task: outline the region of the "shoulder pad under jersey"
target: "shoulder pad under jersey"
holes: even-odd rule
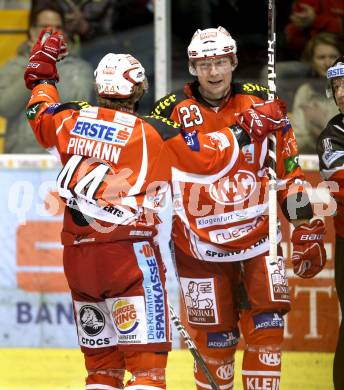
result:
[[[72,101],[70,102],[64,103],[55,109],[54,114],[54,115],[62,111],[67,110],[80,110],[91,106],[88,102],[84,101]]]
[[[335,141],[339,141],[343,138],[342,136],[342,132],[344,132],[344,122],[343,120],[344,118],[342,114],[338,114],[331,118],[324,129],[320,134],[318,138],[318,142],[319,144],[321,140],[325,138],[330,138]]]
[[[255,83],[250,82],[247,82],[243,83],[235,83],[233,84],[234,88],[234,93],[237,94],[244,94],[253,95],[258,97],[264,100],[268,100],[268,95],[270,92],[269,88],[263,85],[262,85]]]
[[[175,106],[181,101],[185,99],[185,95],[181,92],[175,92],[164,96],[164,97],[159,100],[155,102],[154,106],[151,112],[152,115],[156,115],[166,117],[166,118],[170,117]]]
[[[326,127],[319,136],[317,144],[317,150],[319,158],[320,167],[321,171],[325,170],[332,169],[344,168],[344,140],[343,136],[344,128],[344,118],[342,114],[338,114],[329,121]]]
[[[155,128],[160,135],[161,137],[164,141],[174,137],[174,136],[178,135],[181,129],[181,126],[177,123],[170,119],[168,119],[162,116],[152,115],[148,116],[145,116],[141,118],[143,119]]]

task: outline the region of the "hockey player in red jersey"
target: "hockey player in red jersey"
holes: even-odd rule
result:
[[[269,262],[268,216],[267,139],[256,139],[242,147],[245,157],[245,161],[231,179],[226,175],[208,185],[202,183],[192,184],[187,174],[180,174],[173,186],[175,213],[173,224],[173,237],[177,272],[184,297],[186,316],[197,346],[221,388],[229,390],[234,388],[234,357],[239,338],[239,323],[245,343],[242,376],[244,389],[279,389],[281,369],[281,348],[284,325],[283,315],[290,310],[290,300],[284,260],[280,247],[278,262],[274,265]],[[172,93],[157,101],[152,112],[178,121],[186,131],[211,132],[230,124],[247,129],[256,122],[262,106],[266,108],[267,88],[254,83],[236,83],[232,81],[232,75],[238,63],[236,42],[223,27],[196,31],[188,48],[189,71],[197,80],[184,86],[183,93]],[[303,185],[304,176],[298,162],[298,151],[292,128],[288,121],[281,132],[277,132],[277,155],[278,201],[285,216],[295,227],[292,237],[293,249],[292,261],[295,274],[305,278],[313,277],[324,267],[326,260],[323,239],[325,230],[323,222],[318,219],[311,221],[313,212]],[[194,373],[197,390],[209,388],[205,376],[196,364]],[[282,237],[279,231],[278,240]]]
[[[140,118],[134,114],[134,108],[146,89],[145,72],[139,61],[127,54],[107,54],[100,62],[95,72],[96,89],[98,93],[99,107],[91,106],[85,102],[60,103],[55,84],[59,78],[55,63],[66,54],[63,35],[43,29],[33,50],[24,76],[27,88],[33,91],[27,107],[27,116],[37,140],[41,145],[59,156],[63,167],[57,179],[57,187],[59,194],[66,204],[61,238],[64,246],[64,270],[71,292],[80,347],[84,355],[87,372],[86,389],[93,390],[161,390],[166,388],[165,373],[168,352],[171,347],[168,304],[166,298],[164,266],[155,241],[157,218],[156,214],[163,202],[168,180],[175,176],[186,174],[192,176],[192,181],[210,183],[212,179],[226,174],[232,177],[243,160],[241,145],[251,141],[251,137],[261,137],[281,127],[285,120],[278,104],[262,107],[264,128],[256,124],[247,123],[247,131],[236,131],[227,127],[210,134],[186,133],[176,123],[163,117],[151,116]],[[125,369],[132,373],[132,378],[124,385]],[[270,118],[270,110],[275,116]]]

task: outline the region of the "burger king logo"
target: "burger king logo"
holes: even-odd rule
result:
[[[127,300],[123,299],[119,299],[114,302],[112,312],[113,317],[115,325],[118,330],[120,334],[127,334],[132,332],[138,327],[139,323],[137,319],[137,314],[136,309],[134,304]]]

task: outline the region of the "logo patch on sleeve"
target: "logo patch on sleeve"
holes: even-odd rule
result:
[[[213,333],[207,333],[207,347],[210,348],[227,348],[232,347],[238,344],[239,342],[240,336],[239,329],[237,328],[232,331],[221,332]]]
[[[26,114],[28,119],[31,120],[35,119],[36,116],[38,112],[40,107],[40,103],[38,103],[36,104],[31,106],[26,110]]]
[[[197,131],[189,132],[182,131],[182,133],[181,133],[188,147],[193,151],[200,151],[200,145],[198,137]]]
[[[57,104],[53,104],[49,105],[50,106],[46,109],[45,113],[50,114],[52,114],[56,111],[54,110],[62,104],[59,103],[55,103]]]
[[[299,166],[299,156],[298,155],[290,157],[285,160],[284,159],[284,164],[286,173],[290,173],[297,169]]]
[[[255,329],[260,329],[279,328],[283,328],[284,326],[284,320],[281,314],[279,313],[269,312],[271,313],[261,313],[255,316],[253,316],[253,320]]]

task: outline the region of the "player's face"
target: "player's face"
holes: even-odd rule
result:
[[[315,46],[314,51],[312,63],[314,69],[321,77],[326,77],[327,70],[341,54],[335,47],[327,44],[321,43]]]
[[[200,92],[205,99],[213,100],[217,100],[221,99],[229,92],[232,79],[232,73],[234,69],[230,57],[216,57],[209,59],[201,59],[196,61],[194,65],[195,67],[199,83],[200,83]]]
[[[336,101],[336,102],[341,113],[344,114],[344,77],[339,77],[341,78],[335,78],[332,82],[333,89]]]

